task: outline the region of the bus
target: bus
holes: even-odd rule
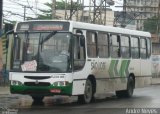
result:
[[[49,20],[43,21],[39,20],[20,22],[16,24],[14,31],[7,34],[9,42],[10,52],[10,58],[8,66],[10,70],[9,74],[10,84],[10,90],[12,94],[23,94],[30,95],[34,101],[41,101],[46,96],[62,95],[71,96],[78,96],[78,102],[83,103],[89,103],[95,99],[99,95],[114,91],[117,97],[132,97],[135,88],[140,87],[144,87],[150,85],[151,81],[151,35],[147,32],[138,31],[115,27],[100,25],[72,21],[60,20]]]

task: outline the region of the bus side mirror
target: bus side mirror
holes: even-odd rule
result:
[[[6,48],[8,48],[9,40],[11,38],[13,38],[14,31],[12,30],[6,33]]]
[[[11,31],[12,29],[13,31],[14,25],[13,24],[7,23],[6,23],[4,28],[4,32],[7,33]]]

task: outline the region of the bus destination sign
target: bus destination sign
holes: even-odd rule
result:
[[[63,30],[63,24],[53,24],[55,25],[51,24],[53,25],[49,24],[34,24],[32,29],[38,31],[42,31],[47,30],[51,31],[56,30]]]
[[[17,31],[22,31],[20,32],[25,31],[68,31],[69,29],[69,23],[67,22],[53,21],[30,21],[28,22],[24,22],[18,23],[17,27]]]

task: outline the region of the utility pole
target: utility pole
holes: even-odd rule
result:
[[[84,22],[93,23],[99,24],[106,25],[106,20],[107,16],[106,13],[107,7],[111,6],[114,5],[114,0],[89,0],[89,5],[84,4],[84,0],[65,0],[65,19],[68,20],[73,20],[80,21]],[[70,9],[68,9],[68,6],[70,6]],[[85,12],[85,9],[89,9],[87,10]],[[96,2],[98,1],[99,3]],[[108,6],[107,5],[108,3]]]
[[[157,16],[158,16],[157,21],[157,37],[159,41],[160,44],[160,35],[159,37],[160,33],[160,10],[159,12],[160,8],[160,0],[159,1],[158,5],[158,9]]]
[[[26,18],[26,6],[22,7],[24,8],[24,22]]]
[[[0,31],[2,28],[3,23],[2,25],[3,20],[3,0],[0,0]]]
[[[26,12],[27,8],[33,8],[25,5],[22,5],[24,9],[24,14],[23,17],[25,22],[26,18]]]
[[[52,0],[52,19],[55,19],[56,15],[56,0]]]

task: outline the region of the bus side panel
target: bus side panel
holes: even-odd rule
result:
[[[118,90],[122,90],[126,89],[127,85],[127,81],[125,80],[127,80],[126,75],[122,75],[124,76],[121,75],[125,73],[121,71],[123,66],[122,67],[123,60],[121,59],[106,59],[108,60],[104,59],[104,60],[102,59],[98,61],[101,63],[105,62],[106,63],[105,70],[101,70],[96,76],[97,80],[96,79],[97,84],[96,89],[96,94],[104,93],[108,92],[112,92]]]
[[[129,73],[134,75],[135,77],[135,86],[136,88],[140,86],[141,84],[141,63],[140,65],[141,60],[139,59],[131,59],[129,69]]]
[[[150,80],[151,73],[150,72],[150,65],[151,65],[149,60],[134,59],[132,59],[130,63],[131,64],[129,68],[130,75],[132,73],[135,77],[135,88],[143,87],[149,84],[150,83],[149,79]]]
[[[148,59],[141,59],[141,75],[143,79],[143,82],[140,83],[142,83],[142,87],[143,87],[147,86],[151,84],[151,74],[152,76],[151,71],[151,61]]]
[[[86,80],[74,80],[73,82],[72,95],[80,95],[84,94],[85,84]]]
[[[75,71],[73,74],[73,82],[72,95],[79,95],[84,94],[86,80],[90,73],[91,66],[90,66],[89,62],[86,62],[86,63],[83,69],[81,70]]]

